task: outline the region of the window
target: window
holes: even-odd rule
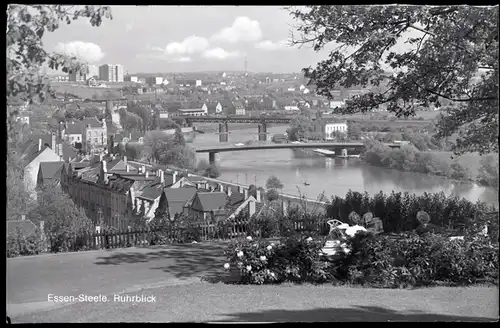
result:
[[[80,141],[80,136],[77,136],[76,139],[78,141]]]
[[[98,138],[94,138],[94,143],[98,143]]]

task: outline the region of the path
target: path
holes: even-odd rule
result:
[[[47,301],[48,294],[61,295],[96,295],[100,294],[107,295],[127,291],[132,291],[153,286],[160,286],[189,283],[194,281],[199,282],[201,277],[221,272],[224,261],[222,253],[227,243],[200,243],[194,244],[161,246],[150,248],[131,248],[108,251],[104,250],[74,253],[46,254],[36,256],[7,259],[7,296],[8,312],[11,316],[17,313],[29,312],[51,307],[56,305]]]

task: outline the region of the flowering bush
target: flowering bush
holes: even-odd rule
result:
[[[465,238],[464,240],[453,240],[429,233],[424,235],[412,234],[403,234],[391,236],[378,236],[359,229],[353,236],[346,235],[343,240],[332,241],[335,252],[328,254],[323,253],[325,243],[324,239],[308,238],[299,236],[287,238],[276,244],[264,240],[242,239],[231,244],[226,252],[229,261],[224,265],[227,270],[236,269],[240,275],[240,282],[251,284],[278,283],[286,281],[324,283],[345,283],[359,285],[368,284],[373,287],[394,288],[421,285],[431,285],[440,282],[458,285],[467,285],[481,282],[498,283],[498,248],[491,247],[486,237]]]
[[[28,236],[24,236],[20,231],[16,231],[16,232],[8,236],[7,237],[7,258],[30,255],[35,255],[43,252],[45,247],[40,233],[37,230],[36,234]]]
[[[325,270],[327,265],[320,260],[320,251],[323,246],[323,240],[313,240],[309,238],[299,237],[291,237],[286,239],[284,243],[273,243],[263,240],[259,240],[255,241],[250,237],[231,243],[226,252],[229,262],[224,265],[226,269],[235,269],[240,273],[241,282],[253,284],[276,283],[287,281],[309,281],[314,282],[323,281],[328,281],[328,274]]]

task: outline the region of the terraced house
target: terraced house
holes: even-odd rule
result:
[[[64,191],[68,193],[75,203],[85,209],[88,216],[96,226],[106,226],[121,229],[142,225],[150,222],[156,217],[162,217],[167,215],[173,218],[177,215],[183,214],[194,220],[203,221],[215,221],[221,218],[233,217],[242,212],[252,215],[262,207],[259,194],[257,198],[248,195],[244,188],[226,188],[221,184],[200,176],[190,175],[181,177],[179,172],[155,168],[150,165],[118,158],[113,156],[103,157],[102,155],[87,163],[66,163],[62,166],[60,182]],[[55,169],[51,168],[48,175]]]

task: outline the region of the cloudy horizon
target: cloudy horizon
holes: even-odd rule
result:
[[[46,50],[60,52],[79,57],[85,61],[94,64],[120,64],[130,73],[151,72],[240,71],[244,69],[244,63],[246,57],[248,70],[254,72],[271,72],[284,73],[299,72],[303,67],[313,66],[327,55],[325,51],[317,53],[308,46],[301,48],[288,46],[293,18],[281,7],[273,6],[145,6],[112,6],[113,20],[104,20],[101,26],[93,27],[85,20],[78,20],[69,25],[63,24],[55,32],[46,34],[43,40]]]

